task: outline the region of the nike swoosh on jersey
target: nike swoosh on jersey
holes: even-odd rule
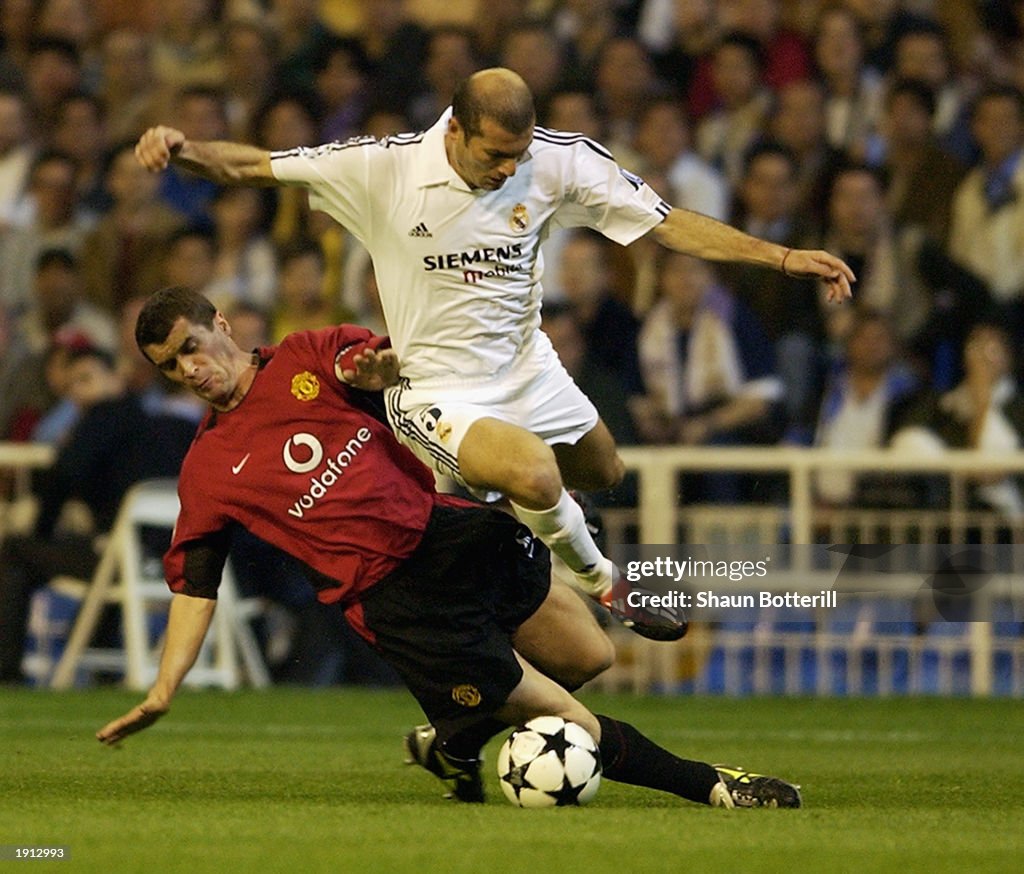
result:
[[[251,455],[251,453],[247,453],[239,463],[231,468],[233,474],[238,475],[243,468],[245,466]]]

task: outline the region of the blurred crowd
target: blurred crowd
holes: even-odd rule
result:
[[[228,315],[243,346],[275,342],[290,331],[349,320],[384,333],[372,266],[357,240],[308,205],[302,190],[225,189],[176,169],[151,176],[135,162],[131,146],[146,126],[166,122],[196,139],[238,139],[275,149],[425,128],[446,108],[456,83],[478,68],[501,64],[523,75],[536,96],[540,124],[594,137],[673,205],[703,212],[785,245],[828,249],[844,258],[859,276],[853,306],[829,307],[816,285],[757,268],[705,264],[642,241],[624,250],[590,233],[554,231],[544,247],[545,323],[565,363],[599,407],[620,443],[819,445],[853,449],[897,442],[938,451],[945,445],[1016,448],[1024,431],[1016,352],[1024,335],[1024,2],[1017,0],[354,0],[180,0],[172,3],[75,0],[0,0],[0,439],[63,442],[94,399],[77,385],[70,365],[84,346],[115,357],[125,390],[144,395],[148,409],[195,418],[197,411],[158,382],[135,352],[130,329],[141,297],[168,283],[205,292]],[[867,499],[858,481],[836,476],[818,483],[822,503],[840,505]],[[697,498],[741,500],[743,483],[724,479],[698,485]],[[1011,488],[1001,499],[1024,514],[1024,500]]]
[[[996,451],[1020,449],[1024,429],[1018,353],[1024,332],[1024,0],[196,0],[0,0],[0,440],[51,442],[58,462],[35,483],[41,509],[33,529],[5,537],[0,565],[0,682],[18,682],[29,597],[57,573],[88,577],[99,559],[94,536],[109,529],[124,491],[139,478],[173,474],[203,410],[165,384],[134,347],[133,322],[144,297],[173,283],[204,292],[225,312],[243,349],[278,341],[291,331],[351,320],[385,333],[371,263],[356,239],[309,206],[301,190],[223,189],[176,169],[151,176],[133,158],[133,142],[152,123],[172,124],[192,139],[239,139],[277,150],[364,135],[377,137],[430,126],[448,104],[456,83],[479,68],[500,64],[521,73],[536,96],[540,124],[603,141],[625,170],[640,175],[670,203],[719,218],[782,245],[828,249],[844,258],[859,276],[853,305],[826,306],[822,288],[772,271],[697,261],[642,240],[625,250],[589,232],[555,230],[544,245],[544,325],[568,370],[594,400],[620,444],[815,445],[847,450],[895,445],[926,453],[964,446]],[[275,677],[300,682],[389,679],[313,600],[297,567],[240,532],[233,558],[244,587],[258,593],[272,567],[287,640]],[[936,483],[829,472],[815,482],[820,506],[927,506],[945,499]],[[772,500],[761,484],[723,474],[686,479],[686,501]],[[1024,520],[1022,484],[997,475],[973,483],[973,501]],[[84,503],[92,522],[68,526],[61,515],[69,497]]]

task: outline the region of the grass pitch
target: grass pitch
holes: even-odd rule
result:
[[[71,861],[30,863],[32,870],[108,872],[385,872],[515,874],[530,872],[786,872],[1018,872],[1024,865],[1024,705],[1020,702],[922,699],[832,700],[585,697],[591,708],[627,720],[683,756],[736,764],[802,782],[805,808],[797,811],[716,811],[662,794],[605,781],[592,805],[582,809],[520,810],[506,804],[488,763],[489,804],[465,807],[439,798],[440,783],[423,771],[402,766],[399,737],[422,716],[410,697],[401,692],[276,690],[263,693],[183,692],[166,718],[113,751],[93,741],[93,730],[140,699],[113,689],[60,695],[29,691],[0,691],[0,845],[66,845]],[[497,741],[487,750],[492,763]]]

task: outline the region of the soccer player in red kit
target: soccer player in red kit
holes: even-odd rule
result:
[[[798,788],[779,779],[682,759],[656,745],[628,724],[589,711],[569,692],[608,666],[614,650],[581,598],[565,584],[551,580],[549,552],[519,521],[502,512],[436,493],[431,474],[374,414],[373,395],[349,386],[367,359],[389,358],[366,329],[344,326],[292,334],[278,346],[245,353],[233,342],[229,323],[204,296],[173,287],[154,294],[139,315],[135,337],[144,354],[173,381],[182,384],[211,405],[184,462],[179,479],[180,513],[164,570],[174,594],[158,676],[145,701],[96,733],[108,745],[151,725],[168,711],[172,697],[195,659],[210,623],[233,526],[239,525],[304,562],[321,601],[341,603],[349,622],[396,668],[431,722],[406,738],[412,759],[451,784],[452,794],[463,801],[483,801],[479,749],[497,732],[540,715],[557,715],[582,725],[598,741],[605,777],[671,792],[693,801],[718,806],[800,806]],[[371,379],[381,378],[377,360]]]

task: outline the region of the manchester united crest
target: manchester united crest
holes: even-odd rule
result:
[[[291,386],[291,392],[299,401],[310,401],[314,399],[319,395],[320,389],[320,384],[316,375],[308,371],[304,371],[292,377]]]
[[[468,684],[461,684],[454,687],[451,692],[452,699],[458,704],[462,706],[472,708],[479,705],[482,697],[480,692],[474,685]]]
[[[526,230],[529,224],[529,215],[526,206],[522,203],[518,203],[513,207],[509,222],[512,229],[517,232],[522,232]]]

